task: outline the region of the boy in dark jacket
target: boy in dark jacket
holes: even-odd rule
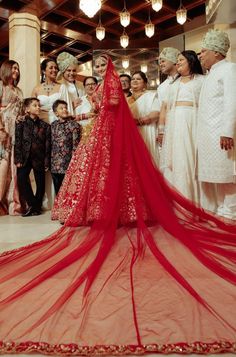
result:
[[[50,168],[51,142],[51,130],[50,125],[39,118],[40,110],[40,104],[38,98],[31,97],[24,100],[25,113],[26,113],[24,120],[16,124],[15,135],[14,160],[17,167],[17,180],[20,196],[28,203],[28,209],[22,216],[24,217],[38,215],[41,213],[42,202],[45,191],[45,172]],[[29,177],[31,170],[33,170],[36,186],[36,191],[34,194]]]
[[[80,124],[74,120],[69,114],[67,104],[64,100],[56,100],[53,104],[53,110],[57,118],[51,125],[51,173],[53,181],[56,194],[57,194],[59,190],[63,180],[74,150],[76,149],[80,140],[81,128]]]

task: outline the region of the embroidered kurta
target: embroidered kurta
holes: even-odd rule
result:
[[[226,60],[222,60],[211,67],[201,91],[199,105],[198,130],[198,179],[203,182],[222,183],[231,183],[235,182],[236,175],[235,168],[235,150],[224,151],[220,147],[220,137],[224,136],[236,139],[236,64],[227,62]]]
[[[51,141],[51,128],[49,124],[38,118],[34,120],[29,116],[27,115],[24,120],[17,123],[16,128],[15,139],[14,158],[15,164],[20,163],[23,167],[27,165],[28,160],[30,160],[32,166],[35,170],[39,171],[43,171],[47,168],[50,168]]]
[[[51,154],[51,173],[57,173],[64,174],[66,171],[70,162],[73,151],[77,148],[80,138],[80,124],[70,119],[62,121],[56,120],[51,125],[51,137],[52,141],[51,146],[52,147]]]

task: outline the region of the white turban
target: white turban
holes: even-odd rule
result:
[[[65,52],[61,52],[57,57],[57,62],[59,69],[58,77],[60,77],[66,70],[70,65],[77,65],[78,63],[78,62],[77,58],[70,54],[71,53]]]
[[[163,49],[159,56],[159,60],[163,59],[172,62],[174,64],[178,63],[177,62],[177,59],[180,53],[181,52],[177,49],[172,47],[167,47]]]
[[[206,49],[221,53],[224,56],[226,56],[228,49],[229,51],[230,46],[230,42],[227,33],[217,29],[213,29],[208,31],[205,35],[202,40],[201,47]]]

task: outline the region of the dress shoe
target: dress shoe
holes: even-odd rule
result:
[[[22,217],[26,217],[39,215],[41,214],[40,210],[36,210],[35,208],[31,207],[29,207],[27,211],[23,214],[22,213]]]
[[[41,211],[37,209],[34,209],[31,214],[31,216],[36,216],[41,214]]]
[[[22,217],[26,217],[31,216],[32,211],[32,207],[29,207],[26,212],[22,214]]]

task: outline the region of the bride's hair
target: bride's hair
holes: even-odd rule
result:
[[[102,54],[97,55],[94,59],[94,63],[96,63],[96,61],[100,58],[107,60],[105,61],[108,62],[108,55],[102,53]]]

